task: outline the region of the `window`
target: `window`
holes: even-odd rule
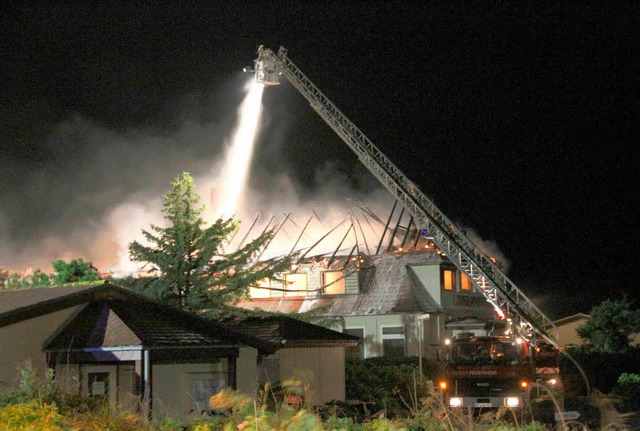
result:
[[[251,298],[269,298],[271,295],[271,291],[266,288],[270,287],[270,278],[265,278],[256,282],[257,287],[250,287],[249,294]]]
[[[364,359],[364,340],[365,332],[364,328],[360,327],[358,328],[345,328],[343,332],[346,334],[356,336],[361,338],[357,346],[351,347],[345,349],[345,356],[360,359]]]
[[[383,356],[392,357],[400,357],[405,356],[405,343],[404,326],[385,326],[381,328],[381,336],[383,351]]]
[[[460,273],[460,289],[464,291],[472,291],[473,289],[473,285],[469,277],[464,273]]]
[[[455,274],[456,274],[455,270],[449,269],[444,269],[442,273],[443,281],[443,289],[448,291],[452,291],[455,290]]]
[[[327,271],[322,273],[322,284],[324,287],[324,294],[344,294],[346,291],[346,285],[343,271]]]
[[[283,280],[284,282],[285,296],[305,296],[307,289],[307,273],[293,273],[291,274],[285,274]]]

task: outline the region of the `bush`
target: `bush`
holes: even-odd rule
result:
[[[64,417],[59,414],[55,406],[46,404],[40,405],[35,402],[24,403],[12,405],[0,410],[0,431],[63,431],[65,424]]]
[[[616,406],[617,410],[622,413],[634,412],[636,416],[632,418],[633,425],[633,429],[640,429],[640,375],[636,374],[623,373],[619,378],[617,384],[613,389],[612,394],[617,397],[619,401]]]
[[[589,379],[591,386],[605,393],[609,393],[617,383],[619,376],[624,373],[640,373],[640,348],[633,348],[623,353],[611,353],[595,351],[582,347],[569,349],[567,352],[581,365]],[[561,354],[559,364],[565,392],[571,395],[585,395],[585,388],[582,377],[568,357]]]
[[[366,416],[383,409],[387,417],[406,416],[413,410],[419,409],[419,400],[430,395],[425,381],[438,375],[440,368],[436,362],[423,360],[423,383],[420,385],[418,357],[375,357],[362,360],[347,357],[346,364],[346,399],[361,401],[361,411]]]

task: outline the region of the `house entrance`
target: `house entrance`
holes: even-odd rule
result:
[[[84,396],[99,399],[109,403],[110,407],[115,407],[117,400],[117,390],[116,365],[84,365],[82,368],[82,392]]]

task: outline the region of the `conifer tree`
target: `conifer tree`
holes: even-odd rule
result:
[[[219,316],[230,302],[247,294],[249,288],[263,278],[270,277],[288,268],[291,259],[285,258],[264,262],[256,262],[256,256],[267,246],[273,235],[273,231],[266,232],[233,252],[225,254],[223,247],[229,237],[238,227],[239,222],[232,219],[218,219],[208,227],[202,217],[204,208],[195,189],[195,184],[189,172],[184,172],[171,183],[171,191],[164,196],[163,214],[168,223],[166,227],[151,225],[150,230],[143,230],[143,234],[149,245],[144,245],[134,240],[129,246],[131,260],[148,265],[155,277],[142,285],[141,291],[157,299],[190,311]]]

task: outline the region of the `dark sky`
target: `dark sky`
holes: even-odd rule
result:
[[[224,135],[232,124],[245,78],[239,71],[254,59],[256,45],[286,46],[293,61],[448,217],[476,230],[485,239],[495,242],[511,263],[509,277],[553,318],[584,311],[608,297],[619,298],[623,293],[638,299],[639,183],[640,3],[615,1],[501,2],[218,1],[212,2],[74,2],[64,5],[10,3],[1,5],[0,158],[0,267],[30,266],[29,255],[52,235],[74,242],[71,225],[96,234],[100,217],[129,196],[161,193],[180,171],[203,172],[206,156],[220,149],[201,138],[204,134]],[[265,95],[265,128],[254,164],[254,181],[269,169],[286,169],[301,187],[312,192],[317,185],[316,167],[330,165],[343,172],[357,190],[376,185],[356,159],[291,86],[286,83]]]

